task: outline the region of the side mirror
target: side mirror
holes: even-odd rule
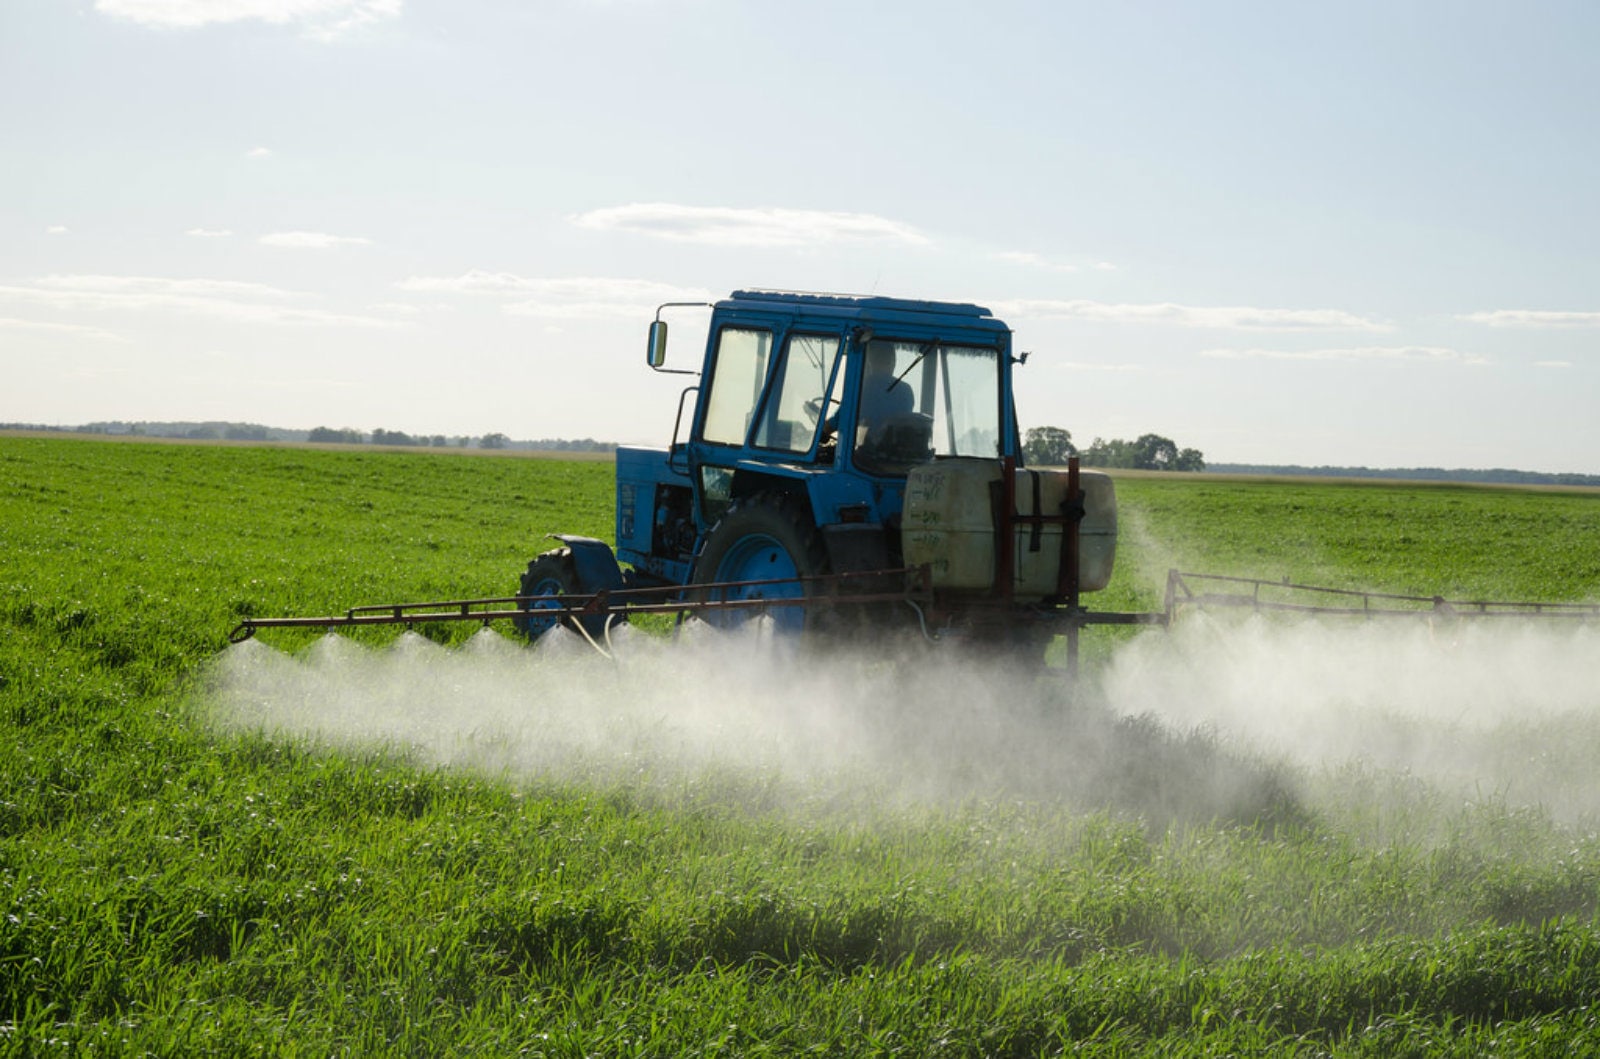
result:
[[[650,324],[648,336],[647,357],[647,363],[651,368],[658,369],[665,364],[668,333],[667,322],[660,320],[655,320]]]

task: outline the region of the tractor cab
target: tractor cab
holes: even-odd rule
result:
[[[709,576],[704,556],[720,525],[738,508],[784,508],[784,518],[821,542],[821,564],[832,571],[885,568],[899,559],[899,524],[908,472],[945,457],[977,457],[993,460],[1018,454],[1011,398],[1010,329],[979,306],[888,298],[740,291],[713,305],[698,385],[686,389],[669,450],[619,450],[618,558],[679,585]],[[659,313],[650,333],[648,361],[653,368],[666,371],[666,325]],[[643,519],[655,524],[647,543]],[[739,567],[740,576],[768,571]],[[638,499],[625,508],[623,491]]]
[[[980,307],[884,298],[857,298],[760,292],[738,292],[714,307],[698,394],[680,464],[698,480],[708,516],[716,515],[718,502],[782,482],[816,481],[825,503],[831,481],[856,478],[887,499],[913,466],[943,456],[999,457],[1013,452],[1014,427],[1009,398],[1009,331]],[[834,521],[819,511],[821,525]],[[731,478],[723,497],[723,476]]]

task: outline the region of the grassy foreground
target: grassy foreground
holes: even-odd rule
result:
[[[1175,811],[1135,782],[1090,783],[1046,796],[999,787],[948,803],[874,803],[841,795],[800,813],[745,776],[656,786],[618,777],[513,779],[419,764],[402,750],[344,750],[208,724],[201,678],[240,613],[323,613],[356,603],[506,592],[548,531],[610,536],[611,470],[598,463],[0,438],[0,1052],[7,1054],[1037,1055],[1041,1054],[1572,1055],[1600,1048],[1600,836],[1491,796],[1461,806],[1393,777],[1302,775],[1206,736],[1080,710],[1062,732],[1093,731],[1159,764],[1148,780],[1222,761],[1260,796]],[[1099,602],[1108,608],[1151,606],[1167,564],[1405,591],[1559,599],[1600,597],[1600,495],[1473,488],[1251,483],[1132,478],[1118,481],[1126,528],[1119,579]],[[1427,826],[1372,828],[1372,790],[1388,785]],[[1344,784],[1347,800],[1306,797]]]

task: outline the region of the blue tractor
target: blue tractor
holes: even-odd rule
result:
[[[563,623],[595,640],[631,613],[669,613],[729,625],[760,618],[780,634],[799,636],[887,623],[918,629],[932,639],[967,642],[1043,659],[1045,643],[1060,633],[1066,641],[1066,669],[1076,670],[1078,633],[1088,624],[1169,625],[1183,608],[1217,606],[1324,615],[1451,617],[1516,615],[1594,620],[1600,613],[1595,604],[1467,602],[1332,589],[1250,578],[1169,571],[1164,609],[1149,613],[1095,612],[1082,607],[1079,595],[1104,588],[1112,576],[1117,508],[1110,478],[1094,471],[1022,467],[1012,381],[1015,365],[1010,330],[981,306],[895,299],[741,290],[714,305],[701,369],[667,369],[667,328],[659,309],[649,331],[648,362],[653,369],[700,377],[682,393],[670,446],[617,450],[615,548],[593,538],[569,536],[530,563],[515,596],[362,606],[334,615],[243,619],[228,637],[236,643],[265,628],[347,628],[366,625],[512,621],[530,640]]]
[[[1109,477],[1076,470],[1023,470],[1013,398],[1012,331],[986,309],[972,304],[762,291],[738,291],[714,305],[700,371],[667,368],[668,327],[659,309],[649,331],[647,361],[654,370],[700,376],[681,396],[672,443],[666,448],[623,447],[617,451],[615,552],[604,541],[572,536],[530,562],[517,598],[528,614],[517,623],[531,637],[585,609],[579,620],[591,632],[627,609],[673,609],[727,625],[764,613],[779,632],[803,633],[848,619],[906,620],[933,634],[1037,646],[1055,634],[1114,616],[1089,614],[1079,606],[1078,593],[1104,587],[1110,575],[1115,538],[1115,504]]]

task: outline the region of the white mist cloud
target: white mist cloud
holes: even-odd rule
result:
[[[671,241],[730,247],[804,248],[853,241],[886,241],[918,246],[927,245],[931,240],[909,225],[869,214],[773,208],[763,209],[720,207],[702,207],[665,203],[638,203],[589,211],[570,218],[575,225],[594,230],[639,234]]]
[[[70,231],[65,225],[51,225],[46,228],[46,234],[55,235],[61,235],[66,234]]]
[[[1252,307],[1195,307],[1171,303],[1121,304],[1074,299],[1070,300],[1006,300],[993,303],[997,311],[1008,317],[1044,319],[1069,319],[1100,323],[1147,325],[1156,324],[1189,328],[1282,331],[1330,330],[1386,331],[1391,329],[1389,325],[1340,310],[1320,309],[1272,309]]]
[[[1200,351],[1200,356],[1221,359],[1266,359],[1308,361],[1397,361],[1446,364],[1483,365],[1491,361],[1486,357],[1441,347],[1399,346],[1383,347],[1328,348],[1311,350],[1293,351],[1254,348],[1250,349],[1217,348]]]
[[[460,648],[443,649],[409,633],[383,649],[366,649],[337,636],[325,637],[296,657],[254,640],[237,646],[218,658],[207,700],[212,724],[330,746],[399,749],[426,764],[480,770],[521,783],[534,778],[623,785],[661,792],[709,789],[720,799],[751,793],[788,811],[805,812],[810,805],[958,804],[976,797],[1036,797],[1106,803],[1114,786],[1135,804],[1148,795],[1119,778],[1147,772],[1131,759],[1149,744],[1127,736],[1117,720],[1068,709],[1059,679],[1038,680],[1025,669],[901,642],[886,655],[841,651],[822,655],[787,649],[760,626],[728,633],[692,621],[672,641],[623,626],[612,635],[612,658],[602,658],[574,634],[557,629],[530,650],[488,629]],[[1195,800],[1204,819],[1231,810],[1230,794]],[[1150,802],[1183,803],[1164,789]],[[1212,793],[1230,784],[1210,782]]]
[[[192,228],[185,231],[186,236],[204,239],[213,239],[230,237],[234,234],[231,230],[223,229],[216,230],[200,228]]]
[[[622,627],[612,633],[613,658],[600,657],[575,634],[556,629],[530,651],[492,631],[481,632],[466,647],[446,650],[408,633],[388,649],[367,650],[339,637],[325,637],[300,656],[289,657],[251,640],[221,658],[212,698],[217,722],[349,745],[402,747],[434,763],[571,779],[647,777],[646,782],[675,780],[708,769],[743,776],[799,780],[865,769],[869,775],[905,733],[897,697],[922,694],[915,726],[923,727],[959,700],[970,717],[983,717],[997,690],[982,668],[937,667],[937,686],[916,679],[908,691],[896,692],[894,672],[844,660],[822,669],[774,646],[760,629],[729,633],[692,622],[675,642]]]
[[[327,249],[340,246],[360,246],[371,245],[371,240],[360,237],[340,236],[317,232],[303,231],[291,231],[262,235],[258,241],[263,245],[282,248],[305,249]]]
[[[1495,328],[1519,327],[1534,328],[1577,328],[1600,327],[1600,312],[1584,311],[1500,310],[1460,315],[1458,319]]]
[[[1416,777],[1456,794],[1492,793],[1516,806],[1541,806],[1565,818],[1600,813],[1600,775],[1589,756],[1600,737],[1600,644],[1594,627],[1559,620],[1502,620],[1430,624],[1420,620],[1278,621],[1253,616],[1242,620],[1198,614],[1184,617],[1170,633],[1144,635],[1117,654],[1103,681],[1104,694],[1119,713],[1150,715],[1179,728],[1202,727],[1309,768],[1328,769],[1356,765]]]
[[[690,621],[675,640],[618,627],[603,658],[575,634],[557,629],[530,649],[489,629],[448,650],[409,632],[382,649],[329,635],[293,657],[253,639],[217,658],[205,700],[211,724],[334,747],[397,750],[424,764],[480,771],[518,783],[536,778],[668,792],[703,789],[802,811],[809,805],[961,804],[976,799],[1038,799],[1207,822],[1233,815],[1246,820],[1277,796],[1315,799],[1318,777],[1354,767],[1444,792],[1449,805],[1487,792],[1514,806],[1545,806],[1566,820],[1600,812],[1600,653],[1594,628],[1558,624],[1313,624],[1250,619],[1225,624],[1200,614],[1128,642],[1080,686],[942,646],[895,640],[866,650],[787,650],[759,625],[731,633]]]
[[[489,630],[450,650],[407,632],[389,647],[372,649],[332,635],[293,657],[253,640],[218,658],[207,698],[212,724],[331,746],[400,750],[429,765],[484,771],[517,782],[540,778],[678,792],[699,787],[757,792],[781,805],[840,802],[956,804],[976,798],[1037,798],[1206,821],[1260,810],[1262,789],[1316,798],[1317,778],[1356,768],[1444,792],[1446,804],[1489,794],[1512,806],[1541,806],[1567,821],[1600,813],[1600,776],[1591,763],[1600,742],[1600,654],[1594,628],[1565,625],[1300,624],[1252,619],[1224,624],[1199,615],[1127,643],[1082,687],[941,648],[901,642],[882,654],[835,649],[826,655],[777,647],[760,628],[729,633],[690,622],[676,641],[620,627],[603,658],[574,634],[557,629],[530,649]]]

